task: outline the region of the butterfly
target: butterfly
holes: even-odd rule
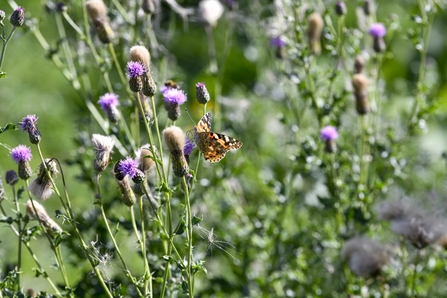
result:
[[[242,142],[231,137],[222,134],[216,133],[211,131],[211,113],[206,113],[201,119],[198,124],[194,128],[194,139],[195,143],[206,160],[213,163],[222,160],[225,156],[226,153],[230,150],[234,150],[239,148],[242,146]]]

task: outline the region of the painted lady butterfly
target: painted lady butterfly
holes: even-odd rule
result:
[[[205,160],[212,162],[217,162],[224,158],[226,153],[230,150],[234,150],[239,148],[243,145],[240,141],[225,135],[217,133],[211,131],[211,113],[206,113],[201,119],[198,124],[194,128],[194,140],[200,151],[204,156]]]

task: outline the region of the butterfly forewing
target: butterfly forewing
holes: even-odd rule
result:
[[[230,150],[234,150],[239,148],[242,146],[242,142],[233,138],[219,133],[211,132],[211,113],[206,113],[202,118],[197,125],[194,130],[195,133],[194,138],[196,144],[206,160],[212,162],[217,162],[224,158],[226,153]]]

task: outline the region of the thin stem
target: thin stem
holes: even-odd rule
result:
[[[142,243],[144,250],[143,255],[147,261],[147,256],[146,249],[147,251],[146,238],[146,234],[145,225],[143,203],[143,196],[139,196],[140,219],[141,223],[141,227]],[[148,270],[145,276],[145,287],[147,287],[146,281],[148,281],[149,288],[149,292],[151,296],[153,295],[152,282],[152,278],[149,266],[149,264],[147,268]]]
[[[417,297],[416,294],[416,290],[415,285],[416,287],[417,269],[420,257],[420,249],[417,249],[416,259],[415,260],[413,273],[412,278],[411,287],[411,291],[410,293],[411,297]]]
[[[22,232],[23,230],[20,209],[18,202],[18,200],[14,185],[12,185],[12,189],[16,208],[17,218],[18,234],[19,232],[18,239],[18,260],[17,264],[18,272],[21,272],[22,251]],[[16,290],[19,291],[20,289],[20,282],[21,274],[17,274],[17,286]]]
[[[182,177],[182,181],[185,198],[186,215],[187,229],[188,252],[187,255],[187,273],[188,271],[187,277],[188,283],[189,297],[194,297],[194,274],[192,270],[193,262],[193,248],[192,243],[193,245],[192,223],[191,208],[189,196],[189,192],[187,183],[185,177]]]
[[[151,100],[153,115],[155,127],[157,134],[159,145],[160,152],[164,151],[163,150],[163,147],[160,133],[159,129],[157,113],[156,110],[154,97],[152,95]],[[163,174],[163,178],[166,182],[167,184],[167,176],[164,169],[163,165],[163,161],[161,159],[162,164],[162,168],[161,169]]]
[[[14,26],[9,35],[7,39],[5,40],[4,40],[1,54],[0,59],[0,75],[1,73],[1,72],[3,64],[6,51],[6,50],[8,43],[13,35],[17,27]],[[3,33],[2,36],[3,38]]]

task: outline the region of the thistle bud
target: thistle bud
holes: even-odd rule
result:
[[[186,102],[187,98],[185,92],[179,89],[169,88],[163,93],[164,101],[164,106],[168,113],[168,118],[172,120],[172,121],[176,121],[180,116],[181,114],[180,105],[181,105]]]
[[[48,232],[52,235],[57,234],[59,234],[63,232],[62,228],[48,215],[45,209],[42,205],[35,201],[28,200],[25,206],[28,214],[32,217],[40,220],[47,232]]]
[[[0,10],[0,23],[2,23],[6,16],[5,12],[2,10]]]
[[[146,174],[155,166],[154,155],[149,144],[146,144],[139,148],[137,152],[137,159],[139,163],[138,167],[142,172]]]
[[[110,162],[111,158],[112,150],[114,145],[114,141],[111,137],[107,136],[103,136],[98,134],[92,134],[92,142],[96,153],[96,157],[94,161],[94,169],[96,172],[100,172],[104,171]]]
[[[376,53],[379,53],[385,51],[386,47],[385,42],[383,38],[386,34],[386,29],[383,24],[379,23],[376,23],[371,26],[369,30],[369,34],[373,37],[373,48]]]
[[[275,49],[275,56],[279,59],[283,59],[287,56],[286,49],[286,45],[285,41],[282,38],[278,37],[274,37],[276,38],[272,38],[270,42],[271,46]]]
[[[321,34],[323,29],[324,23],[323,19],[319,13],[315,12],[309,16],[308,21],[308,28],[307,32],[309,43],[310,48],[312,53],[318,56],[321,52]]]
[[[29,162],[32,158],[31,149],[23,145],[19,145],[11,150],[11,156],[14,161],[18,164],[18,169],[19,177],[24,180],[27,180],[32,174],[32,170],[30,166]]]
[[[335,7],[335,11],[337,15],[342,16],[346,14],[347,13],[347,9],[346,4],[342,1],[337,1]]]
[[[32,144],[38,144],[41,140],[41,136],[40,132],[37,127],[37,120],[38,118],[34,115],[28,115],[22,119],[22,121],[20,124],[23,131],[28,132],[29,136],[29,139]]]
[[[117,108],[118,104],[119,106],[118,95],[111,93],[107,93],[100,97],[100,98],[98,102],[101,108],[106,114],[106,115],[110,122],[114,123],[118,123],[120,119],[120,115],[118,110]]]
[[[151,73],[147,72],[143,74],[142,81],[143,85],[142,86],[142,92],[145,96],[152,97],[156,94],[157,88],[157,87]]]
[[[67,7],[65,3],[61,2],[58,2],[56,6],[56,8],[57,12],[61,12],[59,13],[67,11]]]
[[[19,178],[17,174],[14,170],[10,170],[6,172],[5,176],[5,180],[7,184],[12,186],[16,184],[18,182]],[[2,184],[1,187],[2,188],[3,188]],[[1,185],[1,181],[0,183]]]
[[[15,27],[19,27],[23,25],[24,24],[25,14],[25,10],[21,7],[20,6],[15,9],[10,18],[10,23]]]
[[[370,109],[367,91],[368,87],[368,81],[367,77],[363,74],[359,73],[361,74],[354,74],[352,78],[352,84],[354,89],[354,93],[356,102],[356,109],[359,115],[364,115],[368,113]]]
[[[199,82],[199,83],[196,84],[196,96],[199,103],[204,105],[208,103],[210,99],[210,95],[204,83]]]
[[[30,191],[36,198],[44,201],[50,198],[54,192],[52,188],[52,184],[50,178],[47,174],[44,164],[40,164],[39,167],[38,174],[37,178],[30,183],[29,188]],[[49,174],[51,178],[55,178],[56,174],[58,173],[57,168],[57,162],[53,159],[45,159],[45,164]]]
[[[365,65],[365,61],[362,55],[357,55],[355,59],[354,66],[354,70],[356,74],[359,74],[363,72]]]
[[[331,126],[325,126],[321,131],[321,138],[325,143],[325,151],[329,153],[333,153],[335,152],[337,148],[335,140],[338,138],[338,133],[335,127]]]
[[[185,136],[183,132],[180,128],[175,126],[167,127],[163,132],[163,137],[166,144],[170,153],[173,169],[174,174],[179,177],[183,177],[189,173],[189,167],[186,159],[184,154],[185,140]]]
[[[373,5],[372,0],[366,0],[364,1],[363,10],[365,15],[369,16],[373,10]]]

